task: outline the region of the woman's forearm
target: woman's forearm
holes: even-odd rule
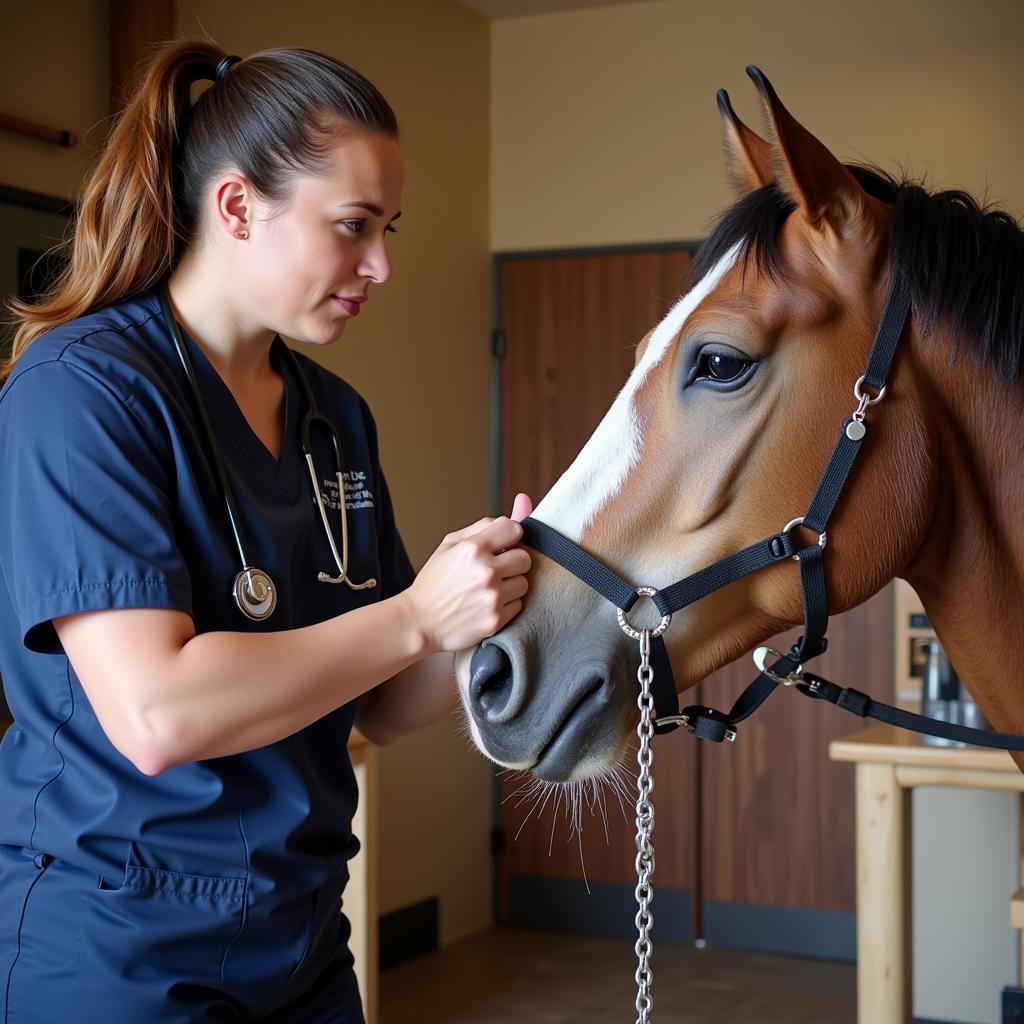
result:
[[[277,632],[255,633],[220,631],[197,634],[180,648],[167,667],[168,674],[140,715],[152,763],[142,768],[151,774],[181,763],[229,755],[270,744],[292,734],[407,668],[424,657],[426,640],[402,594],[310,626]]]
[[[425,727],[450,714],[458,704],[458,692],[454,669],[454,653],[439,652],[427,656],[406,668],[370,692],[361,704],[355,724],[367,738],[376,744],[385,745],[405,734]]]
[[[58,638],[107,736],[115,747],[147,775],[184,763],[231,755],[280,741],[401,672],[433,652],[468,647],[502,628],[521,608],[530,556],[516,545],[522,534],[518,524],[502,516],[447,535],[409,587],[399,595],[313,625],[276,632],[196,631],[191,616],[178,609],[139,607],[76,612],[53,619]],[[379,697],[403,732],[445,714],[456,702],[449,663],[437,682],[418,695],[414,683],[402,680],[388,692],[397,694],[410,687],[411,710]]]

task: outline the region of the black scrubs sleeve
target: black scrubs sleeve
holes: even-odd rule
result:
[[[59,615],[109,608],[156,607],[192,612],[191,584],[185,561],[175,542],[172,512],[173,482],[166,467],[174,462],[159,447],[164,440],[145,428],[131,405],[89,369],[63,360],[52,360],[28,367],[9,381],[0,398],[0,563],[26,648],[41,653],[62,652],[51,620]]]

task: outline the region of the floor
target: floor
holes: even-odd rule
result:
[[[622,1024],[635,1021],[634,952],[629,941],[517,929],[492,929],[386,971],[380,977],[380,1024]],[[852,964],[677,946],[656,946],[651,963],[654,972],[652,1021],[706,1024],[747,1021],[768,1024],[855,1024],[856,972]]]

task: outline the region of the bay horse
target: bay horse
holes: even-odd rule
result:
[[[865,449],[831,519],[825,572],[831,613],[849,610],[900,576],[917,591],[943,646],[996,730],[1024,733],[1024,233],[1013,217],[957,191],[936,192],[860,165],[844,165],[787,111],[764,74],[748,67],[765,111],[766,139],[738,119],[724,90],[718,93],[729,173],[739,198],[720,218],[691,265],[684,295],[638,345],[634,370],[589,441],[532,515],[574,541],[632,584],[663,587],[777,530],[806,508],[828,458],[842,417],[857,405],[851,395],[894,280],[910,294],[911,314]],[[558,783],[612,776],[637,723],[636,645],[619,630],[606,600],[551,560],[535,554],[524,610],[500,633],[456,657],[457,678],[473,741],[494,762]],[[680,692],[768,638],[803,621],[798,577],[788,559],[721,589],[677,613],[663,639]],[[835,680],[842,685],[871,686],[867,680]]]

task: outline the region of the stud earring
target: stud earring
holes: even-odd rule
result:
[[[246,239],[248,236],[248,232],[244,230],[240,230],[235,232],[235,237],[241,239]]]

